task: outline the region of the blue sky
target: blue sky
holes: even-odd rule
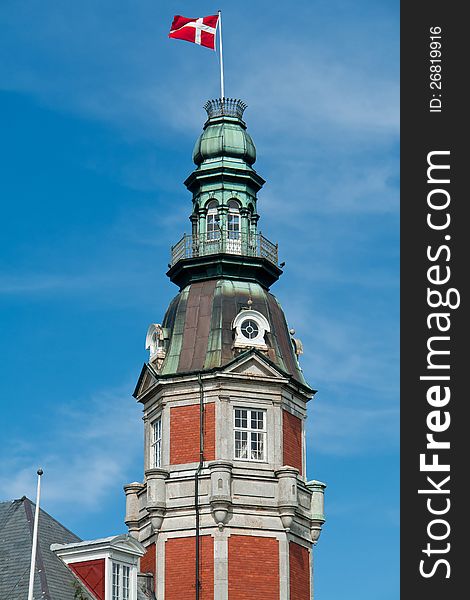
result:
[[[130,397],[146,355],[144,343],[148,323],[159,322],[176,289],[165,276],[169,247],[189,230],[190,196],[181,182],[192,171],[191,149],[205,119],[204,101],[219,94],[218,63],[212,51],[166,37],[174,14],[198,17],[223,9],[226,94],[247,102],[245,117],[259,154],[255,169],[268,181],[259,196],[260,230],[279,245],[286,272],[273,288],[305,349],[300,361],[308,381],[319,391],[309,408],[308,477],[326,481],[327,522],[315,552],[316,600],[391,600],[398,597],[399,488],[398,475],[398,306],[399,9],[397,1],[303,0],[292,6],[259,0],[228,2],[129,1],[3,0],[0,6],[1,231],[0,250],[2,453],[0,468],[0,500],[35,494],[35,468],[43,465],[43,507],[84,539],[125,531],[123,483],[142,479],[142,428],[140,406]]]

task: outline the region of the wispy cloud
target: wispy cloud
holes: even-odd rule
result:
[[[20,275],[0,275],[0,295],[24,295],[57,292],[74,292],[82,290],[88,290],[106,282],[106,277],[89,274],[78,275],[62,274],[56,275],[46,274],[34,274],[27,273]],[[107,282],[109,285],[109,278]]]
[[[342,456],[363,454],[372,451],[396,451],[398,444],[398,429],[399,413],[398,408],[382,408],[376,407],[364,408],[342,404],[330,405],[326,402],[314,402],[314,409],[312,409],[307,429],[310,447],[313,453],[336,455]]]
[[[35,94],[45,103],[56,108],[73,111],[111,123],[128,131],[131,126],[142,135],[157,135],[158,129],[167,126],[180,130],[197,130],[201,112],[200,105],[209,93],[217,93],[217,62],[212,54],[167,45],[167,24],[162,22],[162,15],[171,14],[172,6],[158,8],[145,2],[137,9],[134,3],[124,3],[118,15],[110,3],[83,3],[77,12],[69,2],[67,12],[61,10],[61,3],[51,2],[46,16],[40,3],[23,3],[9,14],[4,45],[7,50],[11,39],[20,40],[29,53],[3,54],[8,58],[1,69],[3,88]],[[297,28],[295,42],[285,38],[280,45],[279,38],[265,31],[263,37],[254,35],[248,26],[237,32],[237,68],[231,72],[231,89],[248,100],[252,117],[263,132],[309,140],[327,130],[331,138],[336,131],[344,137],[353,131],[355,135],[389,135],[398,131],[398,90],[394,69],[384,69],[382,63],[373,61],[366,53],[348,59],[340,46],[337,53],[325,52],[325,46]],[[161,73],[167,73],[169,86]],[[256,70],[252,67],[256,55]],[[29,59],[34,50],[35,60]]]
[[[82,402],[73,404],[73,408],[59,408],[47,417],[49,422],[47,436],[39,435],[39,439],[26,443],[24,437],[9,440],[10,453],[0,466],[0,498],[20,497],[24,495],[35,498],[35,472],[39,465],[44,469],[43,491],[42,496],[46,505],[53,511],[58,510],[61,505],[86,511],[100,510],[105,497],[116,495],[116,487],[126,483],[128,477],[137,477],[139,473],[129,474],[129,466],[136,462],[142,451],[142,433],[138,407],[127,391],[119,389],[103,391]],[[34,421],[30,420],[29,425],[34,427]],[[35,439],[32,431],[30,439]]]

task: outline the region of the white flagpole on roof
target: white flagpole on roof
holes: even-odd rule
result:
[[[218,12],[219,19],[218,17],[219,40],[220,62],[220,78],[221,96],[221,100],[224,101],[224,79],[223,56],[222,33],[222,24],[221,9]]]
[[[38,478],[37,483],[37,487],[36,506],[35,511],[33,532],[32,547],[31,557],[30,574],[29,583],[28,600],[33,600],[34,580],[37,545],[38,529],[38,523],[40,507],[40,496],[41,478],[43,471],[40,467],[37,471]]]

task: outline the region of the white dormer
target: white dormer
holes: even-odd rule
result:
[[[67,544],[52,544],[51,549],[68,567],[92,596],[98,600],[138,600],[137,585],[138,559],[146,552],[142,544],[128,534],[115,536],[89,541]]]
[[[165,342],[165,331],[160,324],[153,323],[149,325],[146,336],[145,346],[149,353],[149,361],[159,369],[166,355]]]
[[[235,318],[232,324],[232,328],[235,332],[234,347],[243,348],[255,347],[260,349],[267,350],[265,338],[265,334],[270,331],[270,325],[266,318],[258,311],[250,309],[243,309]]]

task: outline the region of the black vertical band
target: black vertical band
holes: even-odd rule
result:
[[[402,2],[401,10],[401,384],[401,600],[456,598],[465,590],[464,541],[469,526],[463,504],[467,504],[464,486],[468,470],[465,464],[469,454],[470,434],[467,430],[466,409],[470,401],[465,384],[468,327],[465,316],[468,293],[467,240],[470,234],[465,216],[470,200],[465,184],[470,172],[466,165],[469,123],[464,92],[466,88],[469,31],[463,15],[463,4],[430,0],[424,2]]]

